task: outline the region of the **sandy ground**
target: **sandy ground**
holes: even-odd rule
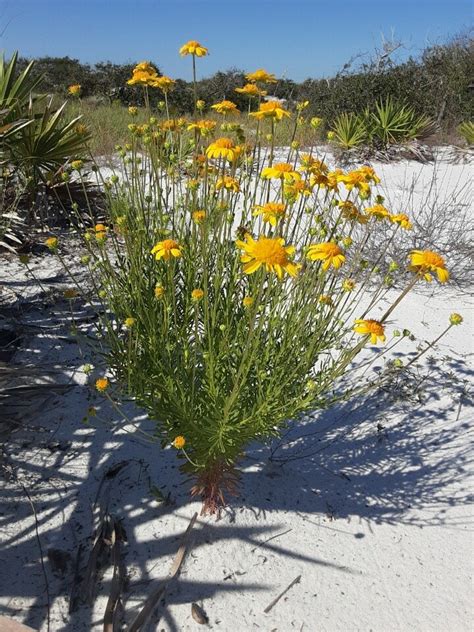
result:
[[[146,630],[189,631],[203,628],[191,616],[191,602],[197,602],[209,616],[209,628],[226,632],[259,630],[272,631],[462,632],[472,630],[472,452],[469,445],[474,415],[472,396],[473,355],[473,297],[469,292],[433,286],[432,293],[411,294],[395,313],[395,328],[410,328],[420,342],[434,339],[446,326],[451,311],[462,313],[466,322],[450,331],[407,384],[393,383],[388,391],[310,417],[273,446],[251,446],[240,466],[242,491],[219,521],[199,518],[190,536],[188,553],[178,579],[170,583]],[[55,370],[50,383],[68,385],[65,392],[52,388],[29,400],[21,424],[3,444],[0,517],[0,612],[41,630],[49,630],[77,632],[103,629],[103,614],[112,585],[112,565],[107,562],[88,604],[84,588],[73,594],[74,612],[69,612],[73,579],[84,576],[99,513],[105,511],[121,522],[127,540],[122,547],[127,579],[123,606],[128,624],[170,569],[185,530],[199,504],[191,502],[174,451],[145,443],[90,386],[96,375],[85,376],[83,365],[93,360],[70,333],[70,308],[57,291],[68,284],[53,256],[34,257],[30,266],[49,292],[46,296],[26,279],[24,267],[11,260],[2,262],[0,272],[4,294],[15,292],[22,308],[15,316],[23,339],[13,360]],[[394,195],[404,186],[406,174],[425,173],[426,166],[408,163],[381,167]],[[76,323],[83,334],[89,330],[91,314],[82,309]],[[147,430],[151,423],[130,406],[126,414]],[[98,406],[98,417],[85,424],[83,419],[90,405]],[[266,614],[265,610],[296,578],[300,578]],[[459,174],[452,176],[452,186],[459,186]],[[149,489],[159,489],[162,499],[153,496]]]

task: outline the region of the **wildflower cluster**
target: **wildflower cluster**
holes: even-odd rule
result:
[[[298,104],[295,113],[275,99],[262,100],[276,78],[262,68],[245,76],[248,82],[237,91],[259,100],[258,108],[247,116],[255,124],[255,134],[247,139],[236,118],[243,115],[229,99],[210,106],[222,121],[203,119],[197,92],[195,114],[191,118],[155,117],[150,110],[147,124],[130,124],[130,140],[120,151],[121,168],[105,188],[110,203],[107,220],[84,231],[84,247],[91,262],[92,288],[108,309],[101,317],[110,374],[118,386],[148,411],[163,442],[179,449],[178,455],[196,478],[195,492],[203,495],[206,510],[213,511],[222,501],[224,491],[235,487],[234,465],[250,441],[276,435],[286,420],[364,391],[370,385],[365,381],[343,388],[339,380],[366,344],[382,346],[394,336],[389,318],[412,286],[436,277],[441,284],[450,278],[444,259],[435,252],[415,250],[403,270],[385,259],[389,243],[398,230],[411,230],[409,215],[393,214],[375,190],[380,180],[370,165],[351,170],[333,169],[311,150],[301,153],[297,143],[278,153],[274,145],[275,128],[285,119],[297,128],[307,103]],[[171,85],[147,61],[136,66],[129,84],[158,87],[166,94]],[[392,237],[380,246],[379,260],[367,262],[363,247],[382,224],[390,228]],[[192,40],[180,49],[181,56],[192,56],[194,72],[196,59],[207,55],[207,48]],[[398,278],[399,294],[387,295],[387,276]],[[98,391],[107,392],[108,377],[95,382]],[[320,119],[307,123],[318,128]]]

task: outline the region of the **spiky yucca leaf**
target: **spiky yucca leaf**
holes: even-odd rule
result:
[[[465,121],[459,125],[457,129],[459,133],[470,146],[474,145],[474,121]]]
[[[335,136],[335,140],[343,149],[350,149],[362,145],[367,137],[367,131],[364,122],[359,116],[352,112],[346,113],[344,112],[337,117],[332,127]]]
[[[35,61],[31,61],[24,70],[17,74],[16,72],[18,56],[18,52],[15,52],[9,61],[5,62],[3,55],[0,58],[0,109],[7,109],[9,113],[5,122],[7,123],[22,115],[32,97],[32,92],[38,87],[44,76],[32,77],[32,71]]]

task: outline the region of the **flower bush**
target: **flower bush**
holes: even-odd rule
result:
[[[192,493],[202,497],[204,511],[215,512],[238,487],[235,465],[250,442],[277,435],[288,420],[367,390],[373,383],[357,380],[349,384],[341,380],[365,345],[378,345],[392,348],[403,339],[392,328],[388,318],[415,283],[449,280],[444,258],[433,252],[415,250],[403,271],[385,259],[392,237],[380,244],[379,260],[368,264],[363,249],[381,222],[390,227],[392,235],[411,228],[408,216],[392,215],[376,192],[378,177],[368,165],[346,172],[333,169],[294,142],[282,154],[274,148],[275,131],[281,120],[291,118],[294,128],[315,125],[304,117],[305,102],[293,112],[276,100],[263,101],[264,87],[270,88],[275,76],[262,69],[248,75],[242,91],[259,100],[257,112],[250,113],[255,133],[247,139],[238,121],[242,116],[230,100],[210,106],[220,114],[220,123],[202,118],[203,104],[198,104],[192,120],[150,117],[145,124],[135,124],[131,109],[130,142],[118,149],[122,169],[103,183],[108,197],[108,218],[84,230],[82,263],[90,270],[90,289],[84,291],[92,304],[103,303],[98,323],[109,373],[95,382],[97,390],[113,401],[118,396],[132,397],[156,422],[156,437],[165,445],[173,445],[194,479]],[[145,61],[133,71],[132,82],[153,90],[156,75]],[[181,55],[191,55],[196,75],[196,57],[205,57],[207,49],[194,40],[181,47]],[[393,301],[387,304],[387,289],[394,274],[402,276],[404,286]],[[377,275],[382,263],[388,267],[388,275]],[[60,253],[61,245],[51,241],[47,245]]]

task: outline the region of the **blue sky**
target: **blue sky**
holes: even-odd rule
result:
[[[134,0],[0,0],[0,49],[8,55],[17,48],[23,56],[69,56],[91,63],[102,60],[125,62],[149,59],[155,62],[165,74],[186,79],[191,77],[190,60],[178,56],[179,46],[189,39],[197,39],[210,50],[210,56],[199,61],[199,74],[207,77],[216,71],[235,67],[250,71],[262,66],[272,72],[298,81],[310,76],[317,77],[333,75],[352,55],[371,52],[380,45],[382,33],[389,40],[392,33],[407,46],[400,56],[416,55],[428,44],[439,43],[472,25],[473,9],[470,0]]]

